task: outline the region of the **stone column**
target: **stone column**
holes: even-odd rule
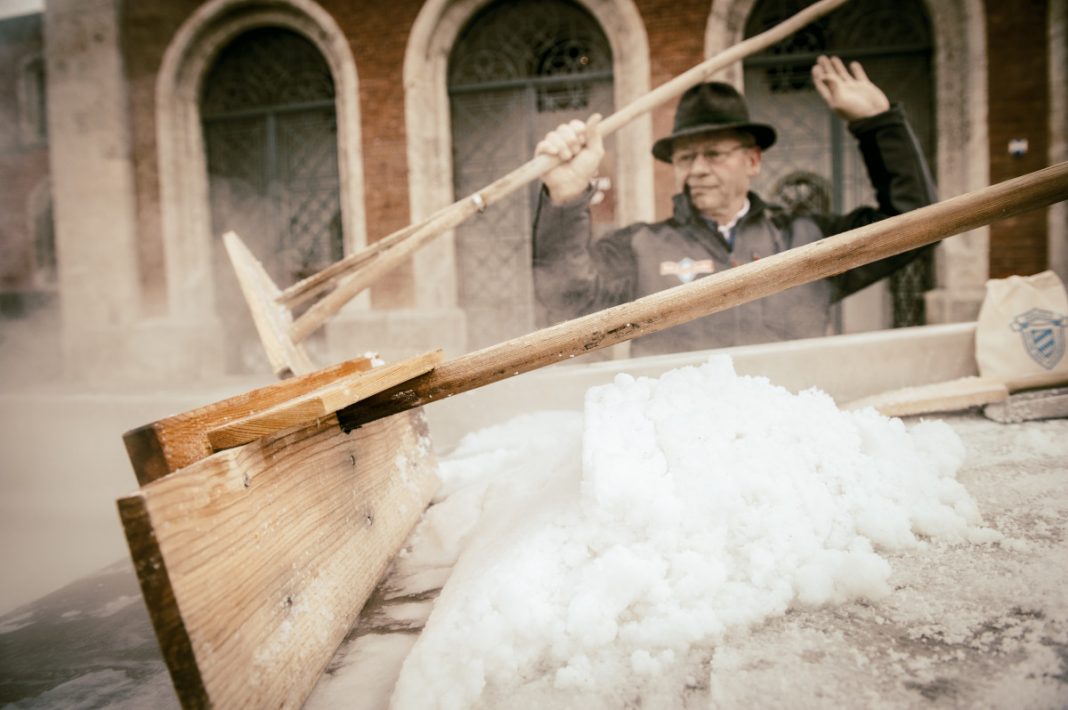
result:
[[[939,198],[944,199],[986,187],[990,184],[988,132],[988,61],[986,28],[983,0],[926,0],[936,34],[935,51],[938,144],[937,167]],[[925,295],[927,324],[941,324],[976,320],[985,292],[985,284],[989,274],[989,227],[981,227],[943,241],[936,252],[936,280],[938,287]]]
[[[133,179],[125,87],[119,45],[117,0],[48,0],[44,25],[50,155],[62,314],[65,370],[71,375],[90,376],[115,364],[113,357],[125,339],[124,332],[140,318],[141,299],[137,258]]]
[[[120,47],[120,0],[48,0],[45,11],[45,46],[47,69],[50,154],[63,328],[63,355],[67,377],[92,381],[184,379],[218,373],[222,362],[219,334],[202,320],[145,319],[143,310],[127,82]]]

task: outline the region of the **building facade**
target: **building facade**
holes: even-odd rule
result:
[[[63,359],[70,374],[95,377],[121,369],[127,378],[185,378],[266,368],[219,240],[223,231],[237,231],[281,289],[470,194],[527,161],[543,132],[570,118],[612,113],[685,70],[810,4],[801,0],[449,0],[169,0],[163,3],[47,1],[42,13],[0,20],[9,96],[18,97],[0,147],[5,153],[4,287],[11,303],[51,298],[59,303]],[[860,59],[893,99],[904,102],[931,163],[944,199],[1066,159],[1065,3],[1055,0],[911,0],[853,0],[827,19],[719,76],[747,92],[753,114],[776,125],[784,139],[767,153],[759,191],[778,200],[844,210],[870,199],[848,132],[818,104],[806,68],[821,51]],[[322,365],[373,350],[390,359],[439,347],[455,355],[547,324],[530,288],[530,220],[536,186],[528,186],[429,244],[338,312],[307,344]],[[944,241],[931,264],[847,300],[837,318],[840,331],[973,319],[988,278],[1053,269],[1068,277],[1068,227],[1063,203]],[[673,188],[670,171],[649,157],[654,138],[670,132],[673,102],[622,127],[609,141],[594,218],[597,229],[666,216]]]

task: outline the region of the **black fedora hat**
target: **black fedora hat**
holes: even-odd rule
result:
[[[672,147],[675,139],[712,131],[733,129],[745,131],[752,134],[757,145],[762,149],[770,147],[776,141],[776,132],[770,125],[750,122],[747,104],[743,96],[729,84],[718,82],[710,82],[700,84],[686,91],[679,101],[675,116],[674,128],[671,135],[655,142],[652,151],[654,157],[664,162],[671,162]]]

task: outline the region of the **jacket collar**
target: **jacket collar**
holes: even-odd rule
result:
[[[688,192],[684,188],[684,191],[673,196],[673,220],[680,224],[692,224],[707,225],[707,221],[702,218],[693,205]],[[746,215],[740,220],[739,225],[755,218],[763,212],[767,205],[755,192],[749,191],[747,195],[750,202],[750,208]]]

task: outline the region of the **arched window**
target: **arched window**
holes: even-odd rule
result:
[[[572,118],[587,118],[596,111],[609,116],[613,108],[612,59],[608,41],[596,20],[584,8],[565,0],[512,0],[493,3],[471,19],[460,34],[450,55],[448,78],[453,139],[454,190],[458,197],[472,193],[532,158],[535,145],[547,131]],[[530,236],[537,185],[518,191],[456,231],[459,302],[468,317],[468,348],[482,347],[526,332],[552,319],[552,315],[541,312],[533,297]],[[595,207],[594,223],[608,227],[613,221],[614,203],[610,189],[606,199]],[[611,176],[613,143],[609,139],[602,175]]]
[[[234,230],[262,262],[274,281],[283,288],[341,258],[343,252],[339,190],[337,136],[333,79],[327,62],[313,43],[295,31],[279,28],[258,28],[241,34],[222,50],[204,79],[200,104],[207,158],[215,257],[217,310],[232,338],[228,361],[230,369],[240,371],[259,365],[264,359],[219,236]]]
[[[25,61],[22,65],[19,80],[19,135],[23,145],[36,145],[47,141],[47,104],[45,62],[41,56],[35,56]]]
[[[800,188],[809,193],[807,207],[827,203],[834,212],[848,211],[860,204],[875,204],[862,161],[843,122],[829,113],[809,78],[811,66],[820,54],[835,54],[847,61],[860,60],[870,78],[882,88],[892,100],[904,106],[930,165],[935,166],[934,108],[931,27],[921,0],[854,0],[744,63],[745,89],[753,115],[774,125],[779,133],[779,142],[765,154],[762,172],[754,187],[770,199],[788,205]],[[924,323],[923,292],[933,286],[932,267],[928,258],[898,272],[891,280],[892,326],[918,325]],[[804,0],[758,0],[746,22],[747,38],[770,28],[811,3]]]

